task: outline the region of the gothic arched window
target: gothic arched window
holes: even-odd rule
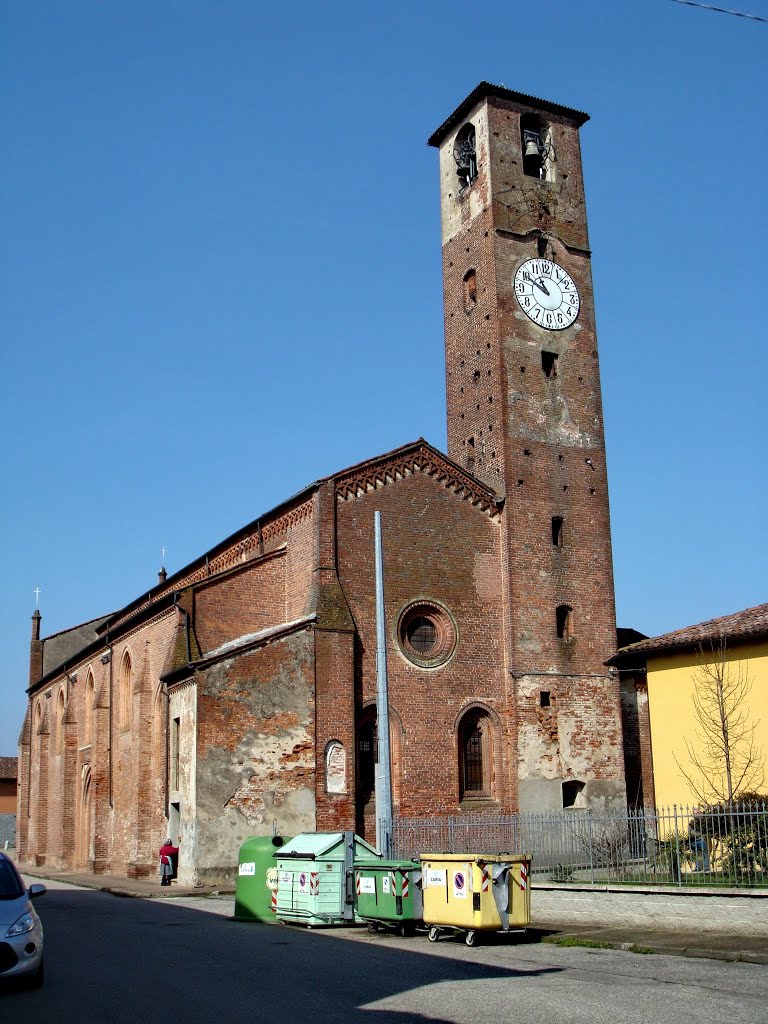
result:
[[[126,651],[121,662],[118,688],[118,719],[120,728],[125,729],[129,728],[130,724],[130,708],[132,667],[130,654]]]
[[[93,723],[93,708],[95,687],[93,674],[89,671],[85,686],[84,697],[83,732],[83,739],[85,744],[90,743],[92,739]]]
[[[458,730],[459,780],[460,799],[489,799],[492,795],[492,735],[489,715],[483,709],[473,708],[468,711],[460,721]]]
[[[62,753],[64,744],[64,721],[66,708],[65,703],[64,690],[62,689],[58,693],[55,721],[55,749],[57,753]]]

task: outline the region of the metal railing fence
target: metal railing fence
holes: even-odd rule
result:
[[[394,819],[392,831],[392,853],[400,859],[430,852],[473,853],[530,852],[534,879],[568,883],[606,883],[745,887],[768,886],[768,803],[760,802],[704,807],[639,808],[614,811],[574,810],[548,813],[524,813],[508,816],[473,814],[441,818]]]

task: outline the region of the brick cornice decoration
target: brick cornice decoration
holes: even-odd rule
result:
[[[335,489],[337,500],[341,502],[360,497],[380,487],[395,483],[417,472],[423,472],[454,493],[462,500],[468,501],[494,519],[500,515],[499,496],[428,445],[423,444],[394,456],[385,456],[365,463],[336,478]]]

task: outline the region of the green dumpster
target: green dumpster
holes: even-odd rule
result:
[[[238,870],[234,918],[238,920],[274,922],[276,918],[277,868],[274,854],[293,838],[274,835],[249,837],[240,848],[238,859]]]
[[[423,915],[421,881],[422,874],[420,862],[411,860],[405,861],[381,861],[374,862],[359,862],[355,864],[356,907],[358,917],[367,923],[373,931],[380,927],[393,929],[401,935],[413,934]]]
[[[307,833],[297,836],[277,851],[276,860],[278,871],[277,916],[279,920],[311,926],[351,923],[355,920],[354,863],[379,860],[376,850],[351,831],[331,833]]]

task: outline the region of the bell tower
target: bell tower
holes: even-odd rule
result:
[[[608,497],[599,371],[579,133],[588,116],[575,110],[482,82],[428,140],[439,151],[444,283],[448,455],[504,496],[505,602],[506,635],[503,654],[510,690],[510,714],[517,722],[519,804],[522,810],[618,804],[625,801],[618,678],[603,664],[617,650]]]

